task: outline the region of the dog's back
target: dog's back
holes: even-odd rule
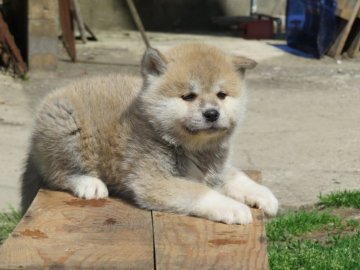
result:
[[[64,170],[75,174],[90,173],[95,175],[97,171],[104,171],[108,170],[107,166],[111,166],[109,154],[114,150],[114,143],[118,145],[119,141],[114,141],[116,129],[121,128],[126,129],[125,113],[141,89],[141,81],[138,77],[119,75],[111,75],[103,77],[85,78],[72,84],[49,94],[40,105],[35,122],[32,138],[31,147],[22,179],[22,200],[21,204],[23,211],[27,209],[42,184],[42,179],[47,179],[51,188],[51,183],[66,176],[61,174]],[[122,151],[118,147],[117,151]]]

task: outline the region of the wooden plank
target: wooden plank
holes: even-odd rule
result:
[[[355,5],[357,0],[337,0],[337,6],[335,14],[339,17],[345,20],[349,20],[353,11]],[[359,19],[360,17],[360,9],[357,16]]]
[[[354,22],[360,9],[360,0],[357,0],[351,15],[343,30],[341,32],[336,39],[334,43],[329,50],[327,54],[332,57],[336,58],[340,56],[345,45],[345,43],[349,35]]]
[[[84,200],[74,197],[67,193],[47,190],[40,190],[32,205],[12,234],[0,249],[0,269],[84,268],[99,269],[230,269],[268,269],[268,262],[266,248],[265,230],[262,211],[253,209],[254,223],[250,225],[228,225],[214,222],[199,218],[183,216],[166,213],[145,211],[117,199],[95,200]],[[247,174],[259,182],[262,174],[258,171],[246,171]]]
[[[252,209],[252,213],[254,218],[254,223],[249,225],[228,225],[194,217],[183,216],[153,211],[153,222],[156,270],[167,269],[236,269],[263,270],[268,269],[268,262],[264,216],[263,211],[256,209]],[[249,170],[244,172],[255,181],[261,182],[261,172],[254,170]]]
[[[159,212],[154,212],[153,217],[156,270],[164,269],[168,270],[175,269],[236,269],[249,270],[268,269],[267,245],[266,244],[265,229],[262,211],[253,209],[254,223],[249,225],[230,225],[218,223],[195,217],[182,216]]]
[[[33,269],[56,268],[67,269],[80,268],[103,269],[153,269],[153,242],[151,212],[142,210],[115,199],[97,200],[84,200],[76,198],[67,193],[44,190],[40,190],[31,207],[15,230],[0,248],[0,269],[11,269],[28,268]]]
[[[73,62],[76,62],[76,54],[75,39],[72,20],[71,13],[71,0],[60,0],[58,1],[59,5],[59,8],[60,20],[62,31],[62,39],[64,46],[70,57]]]

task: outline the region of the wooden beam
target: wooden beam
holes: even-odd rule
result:
[[[75,36],[74,37],[73,23],[71,13],[71,7],[72,1],[70,0],[59,0],[59,6],[60,20],[62,31],[62,40],[65,48],[70,57],[73,62],[76,62],[77,58],[76,57]]]
[[[334,43],[329,50],[327,54],[332,57],[338,58],[341,54],[344,47],[347,39],[350,33],[351,29],[360,9],[360,0],[357,0],[356,4],[355,4],[350,17],[349,18],[344,28],[337,37]]]
[[[179,269],[244,269],[253,270],[268,269],[267,244],[266,246],[265,227],[263,221],[263,213],[259,210],[253,209],[254,224],[248,225],[228,225],[194,217],[182,216],[159,212],[154,212],[153,215],[155,250],[156,270]]]
[[[84,200],[75,198],[68,193],[44,190],[40,190],[31,207],[15,230],[0,248],[0,269],[14,269],[23,268],[28,269],[63,268],[72,269],[76,268],[101,269],[153,269],[153,237],[151,227],[151,212],[136,208],[116,199],[96,200]]]
[[[87,268],[94,269],[249,269],[253,270],[262,269],[268,269],[268,259],[266,249],[265,229],[262,210],[252,209],[254,223],[249,225],[228,225],[194,217],[176,215],[167,213],[146,211],[128,204],[121,200],[112,198],[100,200],[82,200],[64,192],[45,190],[40,190],[30,208],[14,231],[0,248],[0,269],[46,269],[50,268],[59,269]],[[247,171],[248,175],[259,181],[261,177],[261,173],[257,171]]]

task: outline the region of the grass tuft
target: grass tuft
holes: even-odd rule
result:
[[[326,212],[318,212],[314,210],[310,212],[303,211],[291,213],[281,216],[273,220],[267,224],[267,237],[269,241],[284,241],[288,239],[292,236],[297,236],[304,233],[321,229],[328,229],[328,230],[342,227],[341,220],[339,217],[331,215]]]
[[[302,211],[285,214],[270,221],[266,226],[268,241],[269,263],[270,269],[274,270],[297,269],[303,270],[307,269],[324,270],[332,269],[333,270],[347,270],[360,269],[360,222],[352,217],[357,217],[360,207],[360,191],[342,191],[320,197],[319,205],[323,207],[308,211]],[[334,212],[334,207],[338,208]]]
[[[21,218],[21,212],[12,207],[9,207],[9,211],[7,212],[1,213],[0,211],[0,244],[2,244],[2,243],[14,229],[19,222]]]
[[[335,192],[325,195],[320,195],[319,198],[320,201],[319,204],[326,207],[351,207],[355,208],[360,209],[360,191],[356,190],[354,191],[350,191],[347,190],[339,192]]]
[[[332,237],[327,245],[322,244],[311,240],[299,240],[293,239],[284,244],[279,242],[271,244],[271,248],[269,248],[269,262],[271,270],[299,269],[304,270],[312,269],[319,270],[326,270],[330,269],[335,270],[345,270],[360,269],[360,232],[357,232],[355,235],[342,237]]]

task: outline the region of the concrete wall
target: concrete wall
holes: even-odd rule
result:
[[[43,69],[47,70],[52,69],[56,69],[57,65],[57,55],[58,33],[58,0],[28,0],[29,7],[28,8],[28,63],[30,69]]]
[[[184,31],[188,30],[192,31],[197,30],[210,30],[213,25],[211,20],[213,16],[218,16],[223,14],[217,0],[146,0],[148,1],[138,0],[134,2],[137,5],[140,15],[143,20],[145,27],[150,30],[165,31]]]
[[[250,0],[153,0],[134,0],[140,15],[147,30],[165,31],[188,30],[211,30],[212,24],[211,20],[212,16],[230,15],[228,16],[248,15],[250,10]],[[111,28],[124,29],[135,29],[133,22],[128,10],[125,0],[79,0],[82,14],[86,23],[94,29],[107,29]],[[258,11],[270,15],[284,15],[286,0],[258,0]]]
[[[99,29],[135,29],[132,19],[128,10],[127,5],[125,0],[78,0],[83,18],[85,23],[89,25],[90,28]]]

